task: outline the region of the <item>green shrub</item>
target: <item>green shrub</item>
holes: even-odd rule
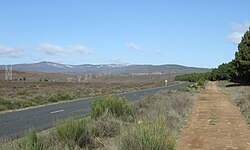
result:
[[[30,101],[28,100],[22,100],[24,101],[18,100],[14,100],[12,103],[10,100],[0,99],[0,105],[2,109],[3,110],[7,110],[16,109],[28,107],[33,106],[35,105]]]
[[[29,130],[27,134],[25,136],[21,141],[19,145],[21,149],[28,150],[40,150],[42,149],[42,145],[39,141],[36,133],[35,130],[31,129],[33,130]]]
[[[115,116],[116,117],[122,117],[126,116],[128,118],[133,118],[134,114],[134,110],[133,106],[128,104],[127,100],[124,98],[117,98],[109,96],[108,97],[104,97],[99,99],[95,101],[94,102],[91,107],[92,107],[91,116],[91,117],[95,119],[100,116],[104,114],[105,112]]]
[[[52,95],[47,98],[49,102],[55,102],[67,100],[71,100],[75,98],[75,96],[73,94],[60,92],[59,93]]]
[[[24,96],[24,98],[21,98],[17,100],[9,99],[5,99],[2,97],[0,97],[0,111],[8,110],[17,109],[28,107],[45,104],[51,102],[56,102],[60,101],[71,100],[75,98],[76,98],[76,96],[70,93],[59,92],[59,93],[54,94],[49,96],[45,96],[37,94],[33,95],[29,97]],[[26,91],[27,94],[27,90],[21,90],[23,91],[18,91],[21,92]],[[19,94],[20,96],[20,93]]]
[[[55,95],[52,95],[48,97],[48,101],[53,103],[54,102],[58,102],[59,100],[58,96],[56,95],[58,94],[53,94]]]
[[[95,135],[97,137],[113,137],[119,134],[121,129],[121,123],[118,119],[117,121],[116,119],[109,116],[103,119],[100,119],[96,121],[93,122],[92,131],[93,135]]]
[[[57,140],[63,142],[70,144],[75,144],[81,147],[93,147],[94,144],[93,139],[91,135],[89,126],[86,119],[82,120],[69,120],[62,123],[59,123],[55,125],[55,133]]]
[[[2,106],[2,110],[14,109],[12,108],[14,108],[13,103],[8,100],[3,99],[5,98],[0,97],[0,106]]]
[[[205,79],[202,79],[202,78],[198,80],[197,83],[198,86],[204,86],[205,84]]]
[[[42,95],[40,95],[36,94],[38,95],[33,95],[30,99],[31,102],[35,104],[33,105],[40,105],[48,103],[48,98]]]
[[[122,133],[118,142],[118,148],[121,150],[174,150],[175,148],[175,144],[174,140],[167,132],[167,130],[165,126],[165,121],[162,120],[164,119],[158,119],[158,121],[154,123],[150,124],[149,123],[141,124],[137,124],[130,127]]]
[[[36,94],[38,95],[33,95],[31,98],[32,101],[38,103],[39,103],[45,99],[46,98],[41,95]]]

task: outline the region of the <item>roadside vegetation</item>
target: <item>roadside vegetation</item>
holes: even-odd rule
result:
[[[54,128],[38,133],[33,130],[29,131],[24,138],[9,142],[2,142],[1,147],[3,149],[33,149],[54,149],[58,150],[61,149],[117,149],[124,150],[131,149],[135,150],[140,149],[151,150],[149,149],[162,150],[170,150],[175,149],[175,142],[180,132],[185,125],[186,120],[198,95],[201,88],[195,85],[194,85],[174,91],[162,91],[154,95],[146,97],[135,103],[129,104],[125,98],[104,97],[97,100],[92,104],[92,110],[90,116],[76,120],[71,119],[61,122],[56,122]]]
[[[117,98],[110,96],[107,97],[104,97],[96,101],[92,104],[91,118],[96,119],[102,115],[104,114],[107,115],[107,113],[108,113],[113,116],[117,117],[121,117],[125,116],[129,118],[133,118],[134,116],[134,109],[131,104],[130,106],[125,98]]]
[[[219,87],[222,92],[227,94],[230,95],[232,103],[236,105],[239,109],[242,114],[246,119],[247,123],[250,124],[250,95],[249,90],[250,92],[250,86],[246,86],[238,84],[231,82],[223,81],[219,81],[221,82],[216,82],[217,86]]]
[[[0,112],[2,111],[11,110],[42,105],[62,101],[87,98],[88,97],[101,96],[126,92],[130,92],[136,90],[144,89],[148,88],[152,88],[164,85],[164,79],[163,81],[154,83],[155,82],[147,82],[141,83],[141,81],[136,82],[132,83],[104,83],[106,82],[98,83],[94,83],[76,82],[72,83],[64,82],[17,82],[13,81],[11,82],[1,81],[0,88]]]
[[[59,102],[60,101],[71,100],[76,98],[75,95],[74,95],[70,93],[64,93],[60,92],[55,94],[49,95],[34,95],[27,97],[23,100],[12,100],[4,97],[0,97],[0,111],[9,110],[17,109],[34,106],[41,105],[49,103]]]
[[[142,123],[135,125],[130,125],[127,130],[123,131],[118,141],[118,149],[123,150],[141,150],[139,149],[148,150],[174,150],[175,148],[175,141],[168,131],[165,125],[166,122],[164,117],[160,118],[157,118],[156,122],[152,123],[146,122],[147,123]]]

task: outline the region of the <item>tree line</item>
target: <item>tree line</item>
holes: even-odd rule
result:
[[[209,80],[213,81],[220,80],[231,80],[241,82],[249,83],[250,81],[250,27],[248,31],[246,31],[246,32],[242,38],[242,39],[238,46],[238,50],[235,54],[235,58],[231,61],[227,63],[224,63],[220,65],[216,68],[211,71],[212,72],[202,73],[196,73],[181,75],[175,76],[175,80],[181,81],[185,81],[196,82],[200,80]]]

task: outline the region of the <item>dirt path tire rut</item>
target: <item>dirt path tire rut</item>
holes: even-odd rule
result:
[[[210,82],[204,91],[200,95],[198,100],[194,106],[191,116],[187,122],[187,126],[182,133],[177,143],[177,150],[240,150],[250,150],[250,127],[246,123],[245,119],[241,116],[240,112],[237,107],[233,105],[230,101],[230,97],[222,93],[218,90],[216,85],[212,82]]]

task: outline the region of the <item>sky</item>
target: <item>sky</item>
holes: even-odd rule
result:
[[[242,36],[250,26],[250,12],[249,8],[250,4],[249,0],[203,0],[177,0],[173,1],[167,0],[103,0],[16,0],[1,0],[0,5],[0,64],[33,63],[43,61],[49,61],[66,64],[152,64],[156,65],[165,64],[178,64],[188,66],[199,67],[214,68],[221,64],[232,60]]]

